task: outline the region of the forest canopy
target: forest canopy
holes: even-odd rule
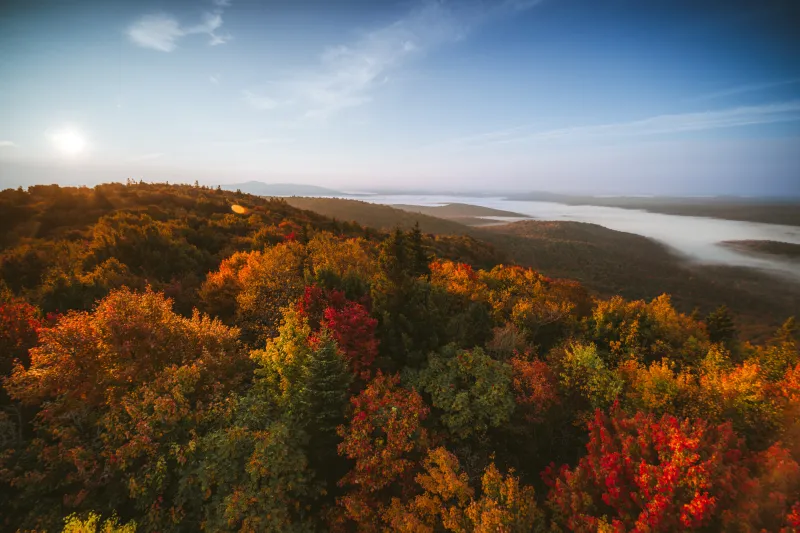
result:
[[[236,531],[669,532],[673,531],[800,532],[800,332],[792,317],[761,345],[739,339],[736,318],[724,307],[706,316],[678,313],[667,294],[647,302],[595,296],[575,281],[551,278],[522,266],[506,264],[494,248],[470,237],[426,235],[416,228],[384,232],[295,208],[282,201],[204,187],[130,182],[86,188],[40,186],[0,192],[0,443],[0,529],[6,531]]]

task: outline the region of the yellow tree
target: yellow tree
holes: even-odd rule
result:
[[[430,451],[423,463],[424,471],[416,476],[416,481],[423,492],[405,503],[396,498],[384,517],[391,530],[411,533],[416,531],[428,533],[444,530],[459,533],[488,533],[499,532],[516,533],[545,531],[544,515],[537,505],[534,489],[521,485],[512,470],[503,476],[492,461],[486,468],[481,479],[481,489],[478,494],[470,487],[467,475],[463,472],[455,455],[441,447]]]

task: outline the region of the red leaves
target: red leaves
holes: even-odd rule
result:
[[[800,509],[797,504],[800,499],[800,465],[792,456],[791,452],[780,443],[776,443],[766,450],[755,455],[751,461],[752,477],[740,487],[740,495],[739,502],[725,514],[725,529],[745,531],[799,531],[791,528],[792,509]]]
[[[781,533],[797,533],[800,529],[800,502],[797,502],[792,508],[786,518],[786,527],[782,528]]]
[[[297,304],[297,310],[300,315],[307,318],[310,326],[315,330],[319,328],[321,324],[325,310],[330,307],[341,308],[347,301],[343,292],[336,290],[325,290],[316,285],[310,285],[305,287],[303,295]]]
[[[696,529],[707,526],[720,518],[723,510],[731,506],[747,475],[741,456],[740,442],[727,423],[714,427],[701,420],[683,420],[667,415],[659,419],[640,413],[628,418],[616,405],[608,415],[598,410],[593,421],[589,423],[590,440],[587,446],[588,453],[575,469],[563,468],[557,477],[552,475],[552,468],[545,473],[551,487],[549,499],[551,506],[572,531],[594,531],[602,516],[609,516],[626,531],[666,531]]]
[[[369,311],[361,304],[346,299],[343,292],[335,290],[324,290],[315,285],[305,287],[304,295],[297,305],[297,310],[301,316],[307,317],[310,326],[315,330],[324,328],[336,342],[348,363],[353,374],[365,380],[369,379],[372,373],[371,368],[378,352],[378,341],[375,335],[377,320],[371,317]]]
[[[36,344],[38,331],[44,324],[39,315],[37,308],[25,302],[18,301],[0,303],[0,359],[0,375],[8,375],[15,360],[19,360],[23,365],[27,366],[29,360],[27,351]]]
[[[298,231],[301,229],[299,225],[292,221],[284,220],[278,225],[279,229],[285,232],[283,236],[283,242],[292,242],[297,240]]]
[[[324,310],[324,327],[330,331],[333,338],[348,361],[351,369],[354,374],[365,380],[370,378],[372,365],[378,353],[378,341],[375,336],[377,320],[370,317],[369,313],[361,304],[354,302],[349,302],[341,309],[330,307]]]

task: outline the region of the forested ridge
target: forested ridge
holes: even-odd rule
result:
[[[174,531],[670,532],[675,531],[800,532],[800,332],[791,317],[765,343],[740,340],[734,318],[724,306],[707,316],[679,314],[666,294],[648,302],[596,297],[575,281],[549,278],[528,268],[505,264],[503,254],[474,237],[424,235],[418,228],[383,232],[298,209],[282,201],[198,186],[133,183],[82,188],[42,186],[0,192],[0,443],[0,527],[5,531],[95,532]]]

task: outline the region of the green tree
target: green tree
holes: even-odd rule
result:
[[[371,293],[374,311],[378,319],[378,334],[384,362],[389,368],[398,369],[406,365],[419,366],[424,360],[425,354],[437,348],[441,343],[444,330],[444,319],[436,302],[435,289],[429,281],[414,275],[414,266],[406,235],[398,229],[383,242],[379,258],[379,271],[373,283]]]
[[[265,388],[267,398],[276,403],[276,412],[294,426],[302,429],[310,438],[311,467],[331,486],[344,474],[344,467],[336,452],[338,441],[336,430],[344,421],[353,375],[336,343],[324,329],[317,335],[313,335],[305,317],[301,317],[294,309],[287,309],[278,337],[269,342],[265,350],[253,352],[252,357],[260,365],[256,371],[257,387]]]
[[[560,369],[559,376],[561,384],[576,405],[580,409],[581,404],[587,409],[605,408],[611,405],[624,390],[624,380],[619,374],[609,368],[598,352],[594,344],[573,343],[561,351],[558,365]]]
[[[321,486],[316,482],[306,454],[308,438],[304,430],[288,421],[276,420],[266,389],[254,387],[246,396],[232,396],[216,409],[213,428],[196,439],[182,470],[179,498],[185,512],[183,524],[185,530],[258,532],[310,532],[319,530],[311,506],[321,494]]]
[[[431,355],[428,360],[428,365],[420,372],[416,382],[421,390],[430,396],[432,405],[441,422],[448,431],[459,439],[466,439],[486,432],[489,428],[501,426],[510,420],[515,406],[512,384],[512,368],[508,364],[492,359],[480,347],[469,350],[458,350],[450,345]]]
[[[429,269],[430,256],[424,245],[422,233],[419,226],[418,220],[407,234],[408,259],[410,264],[410,275],[416,277],[430,275],[430,267]]]
[[[705,322],[710,341],[716,343],[727,343],[736,339],[737,331],[730,312],[725,305],[719,307],[713,312],[706,317]]]

